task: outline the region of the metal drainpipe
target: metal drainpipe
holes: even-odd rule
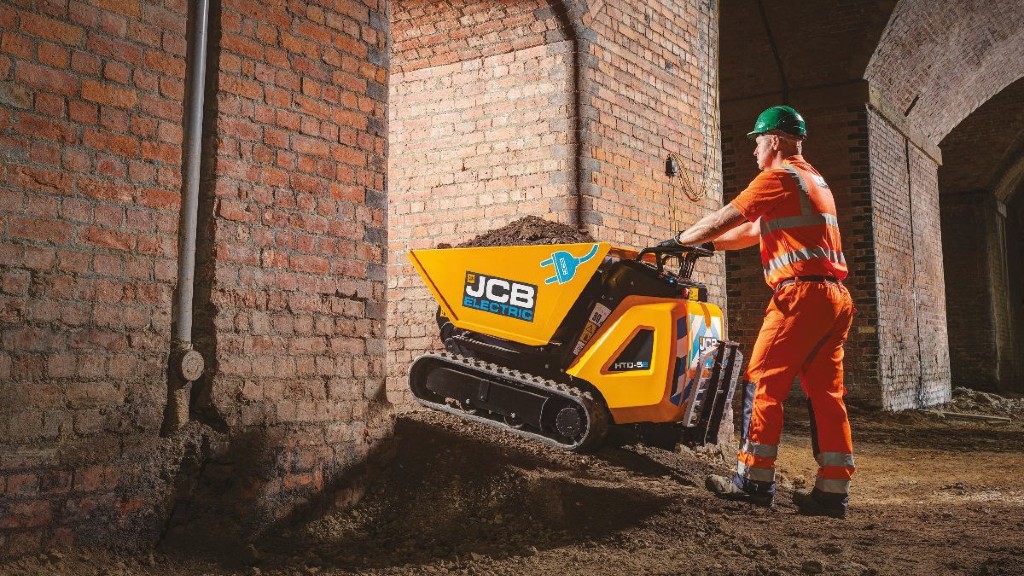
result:
[[[175,318],[176,330],[172,344],[171,364],[172,374],[179,376],[183,382],[171,382],[168,409],[163,430],[176,430],[188,421],[189,384],[202,376],[205,363],[201,354],[192,348],[193,306],[199,189],[209,13],[209,0],[195,0],[192,33],[192,57],[189,75],[190,87],[187,96],[187,110],[184,140],[184,192],[179,230],[178,294],[175,304]]]
[[[571,144],[574,163],[573,167],[575,174],[572,182],[575,188],[573,193],[576,197],[576,204],[574,214],[577,229],[585,231],[584,212],[584,164],[583,155],[585,147],[583,140],[583,98],[582,87],[584,75],[582,51],[585,40],[581,36],[583,26],[581,13],[581,21],[578,27],[568,1],[564,0],[559,4],[560,10],[556,10],[556,15],[562,22],[568,30],[572,46],[572,65],[573,72],[571,90],[573,94],[572,105],[573,109],[570,114],[570,132],[573,140]]]

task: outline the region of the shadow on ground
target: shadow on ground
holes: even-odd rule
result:
[[[542,447],[523,446],[520,441],[497,442],[476,437],[479,426],[452,421],[434,422],[402,418],[395,425],[397,448],[393,461],[364,500],[351,510],[332,512],[304,526],[263,539],[255,546],[269,557],[292,563],[297,559],[326,568],[358,569],[429,563],[436,560],[487,557],[497,559],[517,555],[533,555],[540,550],[599,539],[636,525],[663,510],[672,498],[616,483],[605,474],[590,474],[587,469],[612,463],[635,474],[666,475],[669,469],[639,455],[629,456],[622,448],[610,447],[595,457],[565,454]],[[287,550],[293,551],[289,560],[280,556]]]

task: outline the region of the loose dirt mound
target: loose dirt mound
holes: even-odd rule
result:
[[[529,216],[513,222],[503,227],[485,233],[459,245],[456,247],[481,247],[573,243],[594,242],[595,240],[585,231],[566,225],[548,221],[534,216]]]
[[[1020,446],[1024,444],[1024,420],[1015,415],[1007,421],[958,420],[923,411],[890,414],[851,410],[858,466],[850,518],[846,521],[798,516],[791,503],[791,487],[811,483],[817,466],[810,453],[806,410],[799,405],[786,407],[787,422],[779,457],[780,490],[774,511],[716,499],[702,488],[706,473],[726,473],[732,462],[714,452],[668,452],[630,444],[626,435],[592,455],[565,453],[445,414],[424,412],[403,415],[396,423],[394,458],[355,508],[331,510],[316,519],[289,527],[242,550],[226,550],[212,558],[189,549],[163,550],[152,555],[118,556],[100,551],[53,552],[0,565],[0,574],[32,574],[193,576],[230,574],[292,576],[369,574],[395,576],[431,574],[592,576],[649,574],[753,576],[819,574],[856,576],[893,575],[1023,575],[1024,492],[1019,488]]]

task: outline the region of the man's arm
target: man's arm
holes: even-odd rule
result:
[[[726,232],[714,239],[715,248],[719,250],[732,250],[741,249],[756,245],[760,242],[760,228],[758,222],[745,222]]]
[[[731,204],[727,204],[720,209],[704,217],[688,229],[681,232],[676,236],[676,240],[679,244],[686,245],[698,244],[710,240],[714,240],[717,248],[727,249],[751,246],[755,242],[739,245],[733,245],[732,241],[741,242],[747,242],[752,229],[755,235],[753,240],[757,240],[757,228],[751,223],[742,230],[735,233],[736,238],[726,237],[724,245],[719,245],[719,237],[728,232],[738,227],[746,221],[745,217]]]

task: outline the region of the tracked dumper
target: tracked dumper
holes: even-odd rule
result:
[[[691,445],[717,441],[719,427],[734,392],[743,359],[736,343],[725,340],[722,311],[707,299],[707,287],[691,278],[696,261],[712,253],[697,247],[652,247],[638,252],[596,243],[414,250],[408,256],[439,305],[437,320],[445,351],[416,357],[408,372],[413,395],[425,406],[506,430],[565,450],[584,451],[598,447],[611,426],[635,426],[641,441],[670,450],[680,441]]]

